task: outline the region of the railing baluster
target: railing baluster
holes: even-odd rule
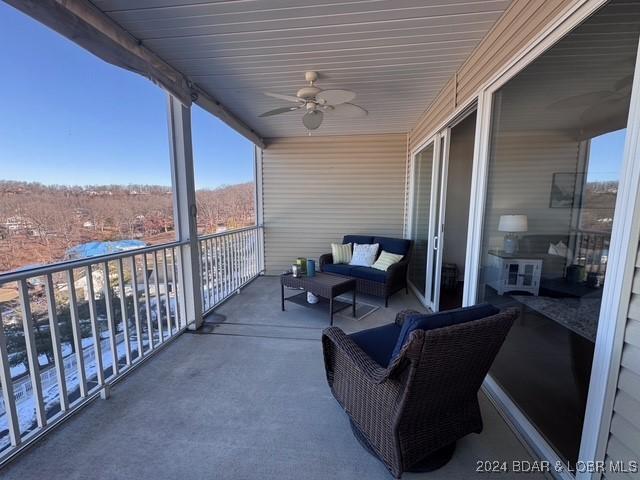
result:
[[[231,240],[228,235],[225,238],[225,262],[227,266],[227,271],[226,273],[227,281],[225,282],[227,286],[227,290],[225,293],[225,297],[229,296],[233,290],[232,275],[233,270],[232,263],[233,261],[231,257]]]
[[[157,257],[157,253],[155,250],[153,253],[154,285],[155,289],[157,323],[158,327],[159,335],[159,339],[160,343],[164,343],[164,336],[162,320],[161,296],[160,292],[159,271]]]
[[[142,358],[144,354],[143,337],[142,327],[139,312],[139,299],[137,273],[135,255],[131,256],[131,277],[133,301],[135,327],[137,339],[137,352],[138,350],[137,358]]]
[[[216,256],[215,243],[212,238],[205,241],[209,243],[209,252],[211,256],[211,292],[210,297],[211,299],[209,307],[212,307],[218,303],[218,300],[216,296]]]
[[[201,251],[203,266],[202,274],[204,280],[202,285],[203,291],[203,304],[207,309],[210,304],[209,294],[208,275],[209,270],[208,257],[208,251],[206,241],[201,244]]]
[[[173,248],[171,248],[171,269],[172,291],[174,299],[174,325],[176,332],[180,329],[180,311],[177,290],[177,283],[176,260],[176,250]]]
[[[259,247],[260,231],[258,227],[254,232],[253,248],[254,252],[254,274],[257,275],[260,273],[259,260]]]
[[[232,293],[236,290],[237,286],[237,270],[238,272],[237,263],[237,234],[231,234],[229,238],[230,242],[231,271],[231,287]]]
[[[199,252],[201,264],[201,277],[202,275],[201,284],[201,296],[203,308],[208,308],[206,302],[207,297],[206,292],[206,264],[205,260],[206,256],[206,248],[202,242],[198,242],[199,248]]]
[[[210,306],[210,308],[217,304],[217,294],[216,287],[217,275],[216,271],[217,267],[217,261],[215,245],[215,239],[208,240],[210,248],[211,256],[211,288],[212,302],[213,302]]]
[[[129,332],[129,324],[128,313],[126,305],[126,292],[124,276],[124,271],[122,258],[117,259],[117,271],[120,294],[120,301],[121,315],[125,348],[125,356],[126,366],[131,365],[131,350]]]
[[[240,281],[240,285],[243,285],[246,279],[246,249],[245,251],[246,245],[246,232],[240,232],[240,238],[239,243],[240,243],[238,255],[239,259]]]
[[[245,232],[245,237],[243,254],[245,269],[245,282],[250,279],[250,261],[249,263],[250,258],[249,254],[250,250],[250,238],[251,232]]]
[[[204,243],[206,247],[206,260],[207,268],[206,279],[207,301],[207,308],[213,306],[213,294],[212,290],[213,272],[212,252],[210,243],[206,240]]]
[[[31,312],[27,281],[22,279],[19,283],[19,296],[21,307],[26,348],[30,377],[33,391],[35,398],[35,407],[38,427],[44,427],[46,424],[46,416],[42,393],[41,376],[35,339],[33,328],[33,320]]]
[[[101,334],[97,318],[97,315],[92,274],[92,268],[90,264],[86,268],[86,281],[90,315],[92,332],[94,343],[95,358],[97,382],[99,387],[104,386],[104,374],[101,343]]]
[[[148,263],[146,253],[144,253],[142,257],[143,261],[143,277],[145,296],[145,301],[147,326],[148,332],[147,331],[148,338],[149,348],[153,349],[155,344],[154,340],[153,327],[151,315],[150,296],[149,284],[148,279]]]
[[[103,273],[104,277],[103,282],[103,286],[106,310],[108,330],[109,330],[109,343],[111,351],[112,361],[112,376],[117,376],[119,372],[118,357],[116,338],[116,334],[113,309],[113,298],[110,285],[110,275],[108,262],[106,260],[103,264]]]
[[[172,336],[171,316],[171,309],[169,293],[169,286],[168,271],[166,249],[162,249],[163,269],[164,278],[165,300],[165,306],[167,329],[167,336],[170,337]]]
[[[84,359],[84,351],[82,343],[82,333],[79,319],[73,269],[67,271],[67,286],[69,293],[69,299],[70,317],[74,347],[76,359],[76,373],[78,377],[80,393],[81,398],[87,397],[87,388],[86,373]]]
[[[236,280],[235,291],[242,285],[242,263],[241,259],[242,245],[242,232],[240,232],[235,235],[234,246],[235,270],[235,276]]]
[[[11,374],[6,338],[3,321],[0,308],[0,388],[2,391],[9,434],[9,438],[11,446],[18,446],[21,442],[21,437],[17,411]]]
[[[222,243],[220,238],[215,238],[216,245],[217,267],[217,277],[216,282],[217,286],[218,298],[217,302],[219,303],[223,297],[223,283],[222,285],[223,278],[223,268],[222,247]]]
[[[53,283],[52,273],[45,274],[45,285],[50,331],[52,343],[52,347],[59,393],[60,408],[63,412],[67,410],[69,406],[64,365],[64,359],[62,355],[60,336]]]
[[[178,288],[176,294],[178,296],[181,310],[180,313],[183,323],[182,327],[185,328],[189,325],[189,320],[186,304],[187,300],[184,288],[185,280],[185,273],[184,269],[182,265],[183,261],[182,255],[183,253],[183,247],[177,247],[177,260],[178,284]]]

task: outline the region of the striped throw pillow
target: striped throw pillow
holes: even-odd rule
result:
[[[376,262],[371,267],[380,270],[387,271],[390,266],[394,264],[399,262],[403,257],[403,255],[390,253],[385,251],[382,251],[379,257]]]
[[[331,245],[333,260],[333,264],[348,264],[351,260],[352,256],[351,243],[345,244],[340,244],[332,243]]]

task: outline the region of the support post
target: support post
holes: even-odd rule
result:
[[[190,108],[185,106],[173,96],[168,93],[168,113],[173,199],[174,222],[178,241],[189,242],[179,248],[180,253],[179,258],[180,263],[179,280],[182,287],[179,291],[181,299],[180,306],[182,315],[186,320],[189,329],[195,329],[199,328],[203,320],[202,302],[200,294],[200,285],[201,277],[199,248],[197,234],[197,212],[195,190],[191,135],[191,123]]]
[[[255,193],[255,201],[256,223],[259,227],[257,234],[258,248],[257,256],[258,260],[258,274],[263,274],[265,270],[265,258],[264,251],[265,247],[264,234],[264,221],[263,198],[263,161],[262,148],[256,145],[254,149],[254,171]]]

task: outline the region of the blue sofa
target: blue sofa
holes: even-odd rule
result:
[[[385,301],[385,307],[388,306],[388,298],[395,293],[403,289],[408,293],[407,280],[407,271],[411,248],[411,240],[395,238],[363,235],[344,235],[342,244],[354,243],[363,244],[379,243],[378,257],[383,250],[392,253],[404,255],[401,261],[393,265],[385,272],[371,267],[353,266],[345,264],[334,264],[332,254],[323,254],[319,260],[319,267],[321,271],[345,276],[356,279],[356,290],[361,293],[383,297]]]

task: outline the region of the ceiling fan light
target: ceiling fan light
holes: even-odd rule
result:
[[[318,110],[314,110],[308,112],[304,115],[302,120],[305,127],[309,130],[313,130],[317,129],[321,125],[323,118],[323,113]]]

